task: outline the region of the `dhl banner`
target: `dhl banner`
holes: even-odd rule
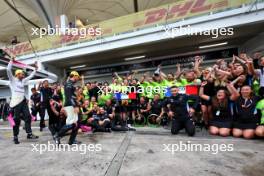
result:
[[[58,48],[64,46],[71,45],[76,43],[99,39],[103,37],[111,36],[115,34],[125,33],[127,32],[145,28],[148,27],[159,24],[160,25],[175,22],[181,19],[186,18],[202,15],[207,13],[220,11],[232,8],[236,8],[244,4],[252,3],[255,0],[180,0],[173,3],[150,9],[129,15],[124,16],[104,21],[100,23],[86,26],[86,28],[101,28],[101,36],[94,36],[88,35],[85,37],[81,37],[78,35],[60,35],[46,36],[42,38],[33,39],[31,42],[33,47],[35,51],[42,51],[54,48]],[[24,42],[13,46],[2,48],[7,52],[17,56],[27,54],[33,52],[32,48],[29,42]]]

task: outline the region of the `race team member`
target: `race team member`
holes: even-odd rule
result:
[[[147,120],[151,120],[154,122],[152,123],[158,124],[160,123],[163,117],[163,113],[162,108],[163,105],[161,99],[160,101],[160,96],[159,94],[155,94],[154,97],[153,101],[149,102],[148,107],[149,111],[150,109],[150,114],[156,114],[158,117],[154,119],[149,119]]]
[[[145,119],[149,116],[149,111],[148,102],[147,102],[145,97],[141,96],[143,97],[140,97],[139,104],[137,110],[137,119],[134,120],[136,120],[140,122],[141,122],[145,123]]]
[[[192,117],[195,111],[195,109],[198,105],[198,97],[191,95],[179,94],[179,89],[176,85],[171,87],[171,92],[172,96],[166,99],[164,102],[163,108],[166,110],[169,117],[172,118],[172,122],[171,133],[174,134],[178,134],[179,131],[184,128],[189,136],[194,136],[195,132],[195,126]],[[189,107],[188,102],[190,99],[194,102],[192,107]]]
[[[61,98],[58,94],[54,94],[50,100],[51,113],[49,115],[49,129],[53,137],[58,133],[62,126],[63,121],[64,120],[60,118],[60,114],[62,107],[62,102]]]
[[[29,76],[25,78],[25,73],[21,70],[16,70],[15,73],[15,77],[13,76],[12,71],[13,60],[11,60],[8,65],[7,68],[7,74],[10,81],[10,85],[9,86],[11,90],[11,99],[10,106],[12,109],[14,113],[14,118],[15,124],[13,127],[14,142],[15,144],[19,144],[20,143],[18,139],[19,129],[20,123],[22,118],[25,122],[25,129],[27,134],[27,138],[30,139],[36,139],[39,137],[32,134],[31,123],[31,117],[29,109],[27,102],[25,90],[25,85],[28,84],[28,81],[33,78],[36,72],[37,66],[34,70]]]
[[[31,90],[32,94],[30,98],[30,99],[32,103],[31,112],[32,116],[35,116],[36,118],[38,112],[40,116],[41,112],[40,109],[41,97],[40,93],[37,92],[36,88],[32,88]]]
[[[59,145],[60,143],[60,138],[61,138],[70,130],[72,130],[69,140],[68,144],[72,145],[73,144],[77,144],[76,137],[78,133],[79,123],[79,108],[80,108],[77,102],[76,92],[76,88],[74,85],[76,82],[80,80],[80,76],[77,71],[72,71],[70,74],[69,78],[65,84],[64,87],[64,91],[65,99],[63,111],[65,111],[67,117],[66,119],[66,123],[60,130],[56,136],[55,134],[54,140],[55,138],[55,143]]]
[[[41,118],[40,123],[40,131],[41,131],[46,127],[44,118],[45,118],[46,109],[49,116],[52,116],[52,111],[50,105],[50,101],[53,94],[52,88],[49,86],[49,82],[46,80],[42,82],[44,83],[40,83],[38,89],[40,93],[41,97],[40,112],[41,112],[40,115]]]
[[[233,107],[234,101],[236,101],[237,100],[239,96],[239,92],[235,89],[234,85],[230,83],[226,83],[226,86],[227,90],[225,89],[219,89],[214,97],[210,97],[210,96],[204,94],[204,86],[208,83],[204,81],[201,85],[201,87],[199,92],[199,96],[203,99],[208,101],[212,100],[212,112],[211,117],[212,117],[209,121],[209,133],[213,135],[219,135],[223,137],[229,136],[231,133],[233,122],[233,115],[234,115],[233,111]]]

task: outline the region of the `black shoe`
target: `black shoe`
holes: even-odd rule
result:
[[[111,129],[110,128],[106,128],[105,131],[106,132],[111,133]]]
[[[128,131],[136,131],[136,129],[134,128],[128,128]]]
[[[58,137],[58,133],[56,131],[56,133],[52,135],[53,140],[55,141],[56,137]]]
[[[60,139],[61,138],[57,135],[54,135],[53,138],[56,145],[60,145],[61,144]]]
[[[14,144],[19,144],[21,142],[18,141],[18,137],[14,137],[13,142],[14,140]]]
[[[92,133],[94,133],[98,131],[96,130],[98,129],[94,128],[92,129]]]
[[[40,126],[40,132],[44,131],[43,130],[42,126],[41,128]]]
[[[38,139],[39,137],[35,135],[33,135],[32,133],[27,135],[27,139]]]
[[[73,141],[69,141],[68,145],[69,143],[69,145],[76,144],[78,144],[76,145],[83,143],[80,141],[75,140]]]

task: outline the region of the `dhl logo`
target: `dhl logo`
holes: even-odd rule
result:
[[[3,48],[3,49],[5,52],[10,54],[14,56],[18,55],[22,53],[31,52],[32,50],[31,46],[29,42],[26,42],[12,46],[12,49],[11,47],[7,48]]]
[[[156,9],[152,10],[145,13],[145,19],[134,23],[134,26],[138,26],[157,23],[162,20],[169,20],[175,18],[182,18],[186,16],[190,16],[193,14],[197,14],[211,11],[215,9],[220,9],[226,7],[228,7],[229,3],[229,0],[222,0],[214,1],[210,3],[209,2],[208,0],[188,0],[177,4],[175,4],[168,8],[162,7],[164,8]]]

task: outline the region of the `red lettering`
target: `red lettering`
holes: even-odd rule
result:
[[[177,12],[177,16],[182,16],[186,15],[188,11],[191,7],[193,3],[193,1],[188,1],[186,2],[184,3],[186,4],[178,4],[172,7],[169,12],[167,18],[168,19],[173,18]]]
[[[69,43],[69,42],[78,40],[80,36],[78,35],[64,35],[63,37],[62,35],[61,42],[62,43]]]
[[[26,43],[24,46],[24,50],[23,48],[24,52],[26,52],[33,50],[32,49],[30,43]],[[36,49],[36,48],[35,47],[35,49]]]
[[[23,44],[19,44],[21,45],[16,45],[14,49],[14,51],[15,55],[19,55],[17,54],[22,53],[24,47]]]
[[[15,55],[14,50],[10,48],[6,48],[2,49],[7,53],[10,54]]]
[[[212,4],[205,5],[206,0],[197,0],[193,7],[191,11],[191,13],[196,13],[204,11],[210,10],[212,6]]]
[[[155,23],[156,22],[162,19],[166,14],[167,10],[165,9],[158,9],[160,10],[156,10],[148,12],[147,12],[145,16],[147,16],[147,18],[145,24]]]

